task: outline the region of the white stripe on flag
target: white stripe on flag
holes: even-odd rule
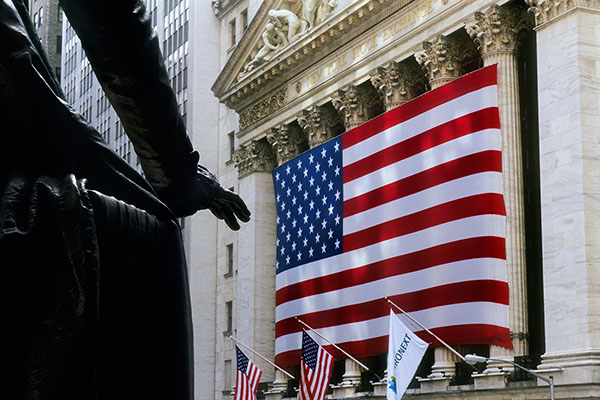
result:
[[[497,93],[496,86],[488,86],[447,102],[435,108],[425,112],[399,124],[344,150],[344,165],[348,165],[377,152],[385,149],[399,142],[418,135],[435,127],[460,117],[488,107],[497,107]],[[398,129],[399,126],[402,133],[390,135],[387,131]]]
[[[508,306],[496,303],[486,302],[472,302],[443,306],[411,312],[411,315],[429,329],[440,327],[477,324],[482,324],[508,327]],[[318,329],[316,331],[336,344],[379,337],[387,335],[389,316],[364,321]],[[281,336],[276,339],[276,353],[297,349],[302,336],[302,332],[298,332]],[[328,344],[316,337],[315,341],[322,345]]]
[[[278,290],[292,283],[298,282],[352,269],[401,255],[429,248],[437,245],[468,238],[488,236],[504,237],[505,229],[504,225],[505,217],[498,215],[485,215],[461,219],[395,238],[356,250],[306,264],[300,267],[289,269],[276,275],[276,289]]]
[[[353,198],[385,185],[390,184],[441,164],[455,160],[462,157],[488,150],[501,150],[501,144],[500,131],[496,129],[490,129],[464,136],[424,151],[409,158],[384,167],[361,177],[343,184],[343,192],[344,201]]]

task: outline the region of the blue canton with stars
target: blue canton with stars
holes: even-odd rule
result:
[[[302,358],[305,364],[313,370],[317,369],[316,368],[317,358],[318,354],[319,346],[304,330],[303,335],[302,341],[303,339],[302,350]]]
[[[343,200],[342,161],[341,136],[308,151],[277,168],[273,172],[277,211],[277,254],[276,261],[277,273],[310,262],[342,253]]]
[[[236,345],[237,367],[237,369],[246,374],[249,362],[249,360],[243,352]]]

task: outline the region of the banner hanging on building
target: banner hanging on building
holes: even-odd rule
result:
[[[401,399],[406,389],[410,383],[428,347],[428,343],[422,340],[411,331],[408,327],[404,325],[396,315],[390,311],[389,332],[388,360],[387,365],[387,400],[397,400]]]
[[[302,328],[294,318],[298,317],[354,356],[363,357],[385,353],[388,345],[388,304],[382,297],[387,296],[450,344],[494,344],[511,348],[508,326],[508,288],[506,275],[505,208],[502,193],[500,124],[497,104],[496,65],[469,74],[382,115],[289,161],[273,171],[277,210],[276,305],[276,362],[284,366],[297,364],[300,358]]]

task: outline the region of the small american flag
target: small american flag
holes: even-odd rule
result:
[[[300,387],[298,400],[322,400],[325,396],[330,378],[333,365],[333,357],[319,345],[303,330],[302,339],[302,347],[301,370]]]
[[[505,209],[502,187],[502,160],[496,65],[474,72],[415,99],[296,157],[273,171],[277,211],[276,299],[276,362],[282,366],[298,365],[302,330],[295,317],[299,318],[352,355],[363,357],[386,353],[388,344],[389,307],[384,297],[390,298],[449,344],[493,344],[512,348],[508,326],[508,288],[506,272]],[[324,346],[336,356],[337,350]]]
[[[236,382],[235,395],[234,400],[256,400],[256,391],[262,372],[256,365],[252,363],[244,353],[236,345],[237,365]]]

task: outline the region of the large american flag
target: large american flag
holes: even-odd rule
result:
[[[251,362],[245,354],[241,351],[236,344],[237,367],[236,374],[236,384],[234,400],[256,400],[256,391],[262,372],[255,364]]]
[[[301,370],[300,388],[299,389],[298,400],[323,400],[326,394],[330,378],[333,365],[333,357],[325,350],[320,346],[303,330],[302,335],[302,347]]]
[[[300,356],[302,328],[294,317],[298,317],[354,356],[364,357],[387,352],[389,307],[384,297],[389,298],[450,344],[494,344],[511,348],[508,325],[508,288],[506,275],[505,226],[505,207],[502,193],[500,124],[497,100],[497,67],[491,66],[477,71],[421,96],[299,156],[273,171],[277,210],[276,307],[276,361],[282,365],[297,365]],[[431,337],[421,332],[423,339],[435,342]]]

